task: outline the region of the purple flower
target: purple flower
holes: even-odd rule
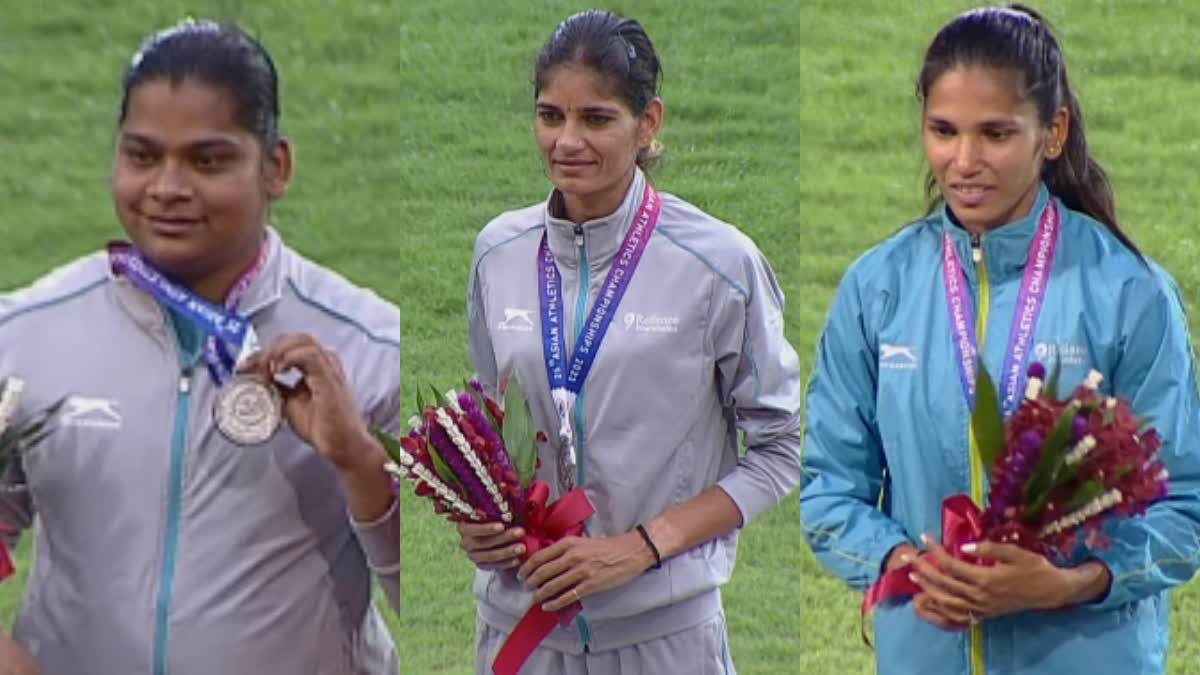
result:
[[[1046,371],[1044,365],[1035,361],[1030,364],[1028,368],[1027,373],[1030,378],[1044,379],[1046,375]]]
[[[500,522],[503,518],[502,514],[480,479],[476,475],[466,460],[445,431],[437,424],[428,424],[429,438],[430,443],[450,468],[459,481],[464,486],[468,499],[472,506],[482,509],[491,522]]]
[[[516,472],[503,441],[479,407],[476,398],[468,393],[463,393],[459,395],[458,401],[466,419],[475,433],[482,437],[487,445],[492,449],[491,461],[499,468],[502,477],[517,476]],[[504,481],[517,484],[510,484],[512,497],[510,499],[513,509],[518,513],[523,513],[523,500],[516,496],[523,492],[518,481]]]
[[[1076,442],[1088,433],[1089,425],[1087,417],[1083,415],[1077,415],[1072,422],[1072,437]]]

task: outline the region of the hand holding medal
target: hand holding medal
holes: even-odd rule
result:
[[[300,438],[315,448],[336,467],[343,468],[357,464],[370,449],[379,450],[382,465],[382,450],[371,434],[350,391],[350,386],[337,354],[323,348],[311,335],[295,334],[279,338],[261,350],[250,355],[237,367],[238,377],[228,386],[230,405],[235,411],[244,406],[248,414],[268,416],[266,397],[279,402],[281,415]],[[291,386],[283,384],[293,377],[292,372],[300,375]],[[245,387],[244,394],[234,391],[239,386]],[[269,390],[267,395],[251,387]]]

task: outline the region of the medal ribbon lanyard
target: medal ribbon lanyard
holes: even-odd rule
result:
[[[1017,407],[1023,395],[1025,364],[1043,303],[1056,250],[1060,226],[1059,210],[1052,198],[1045,208],[1028,251],[1000,378],[1000,400],[1004,417],[1008,417]],[[976,367],[978,352],[974,313],[963,270],[949,231],[943,234],[943,274],[946,299],[961,383],[970,407],[974,408],[977,376]]]
[[[564,360],[566,354],[562,307],[561,278],[545,233],[541,237],[537,261],[539,298],[544,357],[551,393],[560,422],[559,438],[562,449],[560,461],[560,478],[567,490],[574,485],[574,468],[577,464],[576,447],[569,415],[588,375],[618,306],[630,283],[655,227],[661,210],[662,199],[647,181],[641,205],[617,253],[568,362]]]
[[[228,294],[223,306],[214,304],[198,296],[188,289],[172,281],[128,244],[109,244],[108,253],[111,267],[115,273],[125,276],[132,283],[200,328],[207,336],[205,354],[205,361],[214,380],[219,386],[233,372],[237,364],[260,348],[256,334],[250,322],[236,313],[235,309],[254,279],[264,267],[267,255],[267,245],[261,245],[254,263],[238,279]]]

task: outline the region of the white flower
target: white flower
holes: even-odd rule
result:
[[[1042,387],[1042,383],[1041,379],[1032,377],[1028,379],[1025,390],[1025,398],[1029,400],[1035,400],[1039,397]]]
[[[1077,464],[1093,449],[1096,447],[1097,443],[1093,436],[1087,435],[1079,441],[1073,449],[1068,453],[1064,459],[1065,463],[1069,466]]]
[[[1102,374],[1098,371],[1092,368],[1085,379],[1083,385],[1084,387],[1093,391],[1097,389],[1104,378]]]
[[[444,408],[436,408],[436,418],[440,426],[446,431],[447,435],[470,465],[473,471],[500,511],[504,522],[512,522],[512,516],[506,500],[502,498],[496,485],[491,476],[465,437]]]
[[[463,415],[464,413],[458,402],[458,397],[457,392],[453,389],[451,389],[446,392],[445,396],[448,407],[458,415]]]
[[[1074,511],[1059,518],[1047,525],[1041,532],[1041,536],[1054,535],[1082,524],[1089,519],[1109,509],[1118,504],[1124,499],[1119,489],[1114,488],[1106,493],[1095,498]]]
[[[7,430],[16,410],[25,387],[24,381],[15,377],[10,377],[3,384],[3,391],[0,395],[0,434],[2,434]]]

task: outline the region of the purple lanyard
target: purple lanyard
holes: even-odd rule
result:
[[[257,337],[250,322],[236,314],[236,308],[254,279],[265,265],[268,246],[262,244],[254,263],[239,277],[227,295],[223,308],[197,296],[188,289],[173,282],[128,244],[117,243],[109,245],[108,252],[111,268],[151,295],[161,303],[175,310],[207,334],[205,353],[206,363],[215,382],[221,385],[225,374],[232,373],[238,361],[258,349]],[[230,353],[231,346],[238,355],[236,359]]]
[[[1057,246],[1060,222],[1057,204],[1052,198],[1043,211],[1033,240],[1028,251],[1002,371],[999,379],[1001,408],[1005,417],[1011,414],[1019,404],[1023,388],[1025,363],[1043,303]],[[974,313],[963,269],[951,236],[948,230],[943,237],[943,271],[945,292],[962,385],[970,407],[974,407],[977,377],[976,362],[978,355]]]
[[[564,360],[566,352],[563,325],[561,278],[545,233],[541,237],[537,261],[539,280],[539,299],[544,357],[552,396],[555,400],[560,422],[560,439],[568,451],[569,461],[574,462],[574,447],[569,418],[571,404],[582,388],[617,308],[631,280],[658,220],[662,202],[660,196],[647,181],[642,202],[614,260],[569,361]]]

